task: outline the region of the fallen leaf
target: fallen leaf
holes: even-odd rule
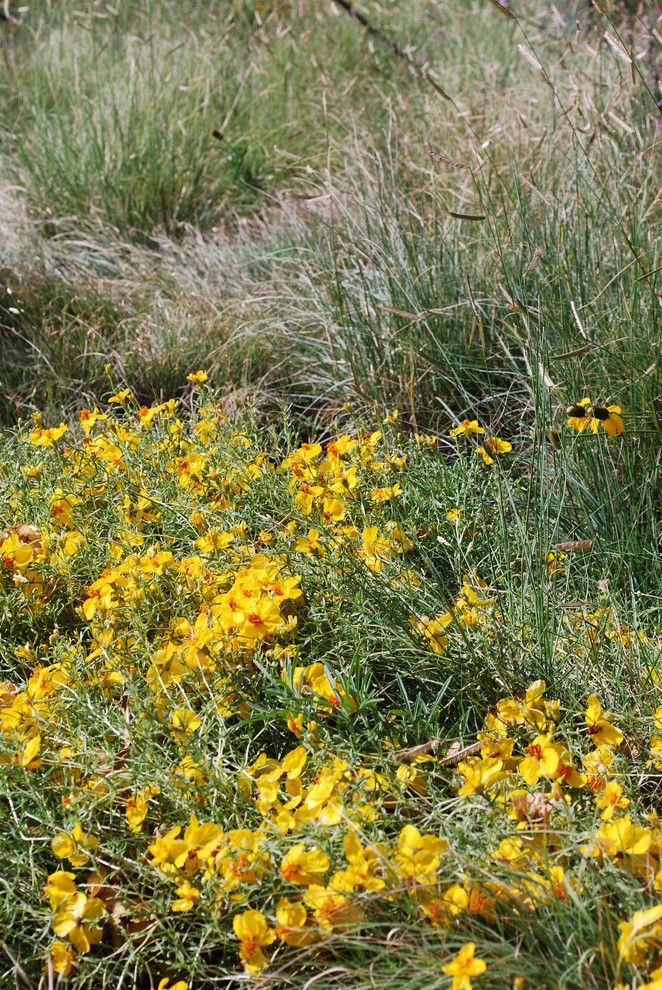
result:
[[[553,545],[553,549],[565,552],[586,552],[593,548],[593,540],[581,540],[579,541],[562,542]]]
[[[472,214],[466,214],[453,211],[449,210],[448,212],[451,217],[462,220],[475,221],[482,221],[486,219],[486,215]]]
[[[452,159],[433,149],[429,149],[429,154],[435,159],[454,168],[460,169],[464,169],[467,167],[464,162]]]

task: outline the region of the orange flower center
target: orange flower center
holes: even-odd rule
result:
[[[281,869],[282,876],[289,882],[295,882],[300,876],[300,869],[298,864],[292,863],[284,865]]]

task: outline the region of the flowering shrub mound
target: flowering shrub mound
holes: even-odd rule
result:
[[[339,432],[323,443],[295,443],[226,417],[206,392],[184,416],[173,401],[141,409],[123,389],[102,410],[82,411],[79,426],[32,424],[2,450],[4,518],[0,535],[0,629],[4,679],[0,686],[4,930],[8,953],[34,978],[76,987],[135,985],[169,990],[237,983],[282,986],[323,980],[335,967],[349,986],[361,986],[367,966],[383,965],[382,985],[433,986],[662,986],[662,830],[656,812],[662,756],[662,711],[653,635],[624,622],[613,599],[566,601],[575,571],[583,581],[585,543],[565,541],[525,562],[516,547],[494,550],[500,526],[511,527],[526,475],[525,444],[489,436],[477,420],[465,420],[445,439],[400,433],[395,412],[378,425]],[[579,443],[617,443],[623,424],[618,407],[594,407],[586,399],[568,412]],[[605,711],[604,674],[636,670],[637,710]],[[552,603],[564,598],[552,634],[540,620],[532,568]],[[501,512],[477,508],[486,496]],[[205,374],[195,373],[191,385],[203,389]]]

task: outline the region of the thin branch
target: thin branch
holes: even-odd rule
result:
[[[452,102],[451,98],[441,87],[425,68],[418,66],[404,49],[392,38],[386,32],[372,24],[362,12],[356,8],[350,0],[332,0],[336,5],[360,24],[368,34],[376,38],[393,52],[395,56],[406,64],[409,70],[414,74],[419,75],[427,82],[445,99]]]

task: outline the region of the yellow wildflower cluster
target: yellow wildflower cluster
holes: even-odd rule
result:
[[[200,952],[186,940],[205,920],[214,958],[252,978],[305,950],[322,953],[334,939],[361,937],[374,924],[416,924],[439,947],[439,978],[465,990],[492,969],[491,956],[469,939],[495,926],[580,900],[598,870],[632,881],[634,914],[620,910],[619,966],[644,968],[655,986],[662,918],[652,901],[662,887],[662,827],[627,775],[627,736],[593,693],[565,712],[541,679],[494,705],[468,740],[438,739],[406,751],[401,708],[388,693],[402,675],[394,659],[395,635],[381,630],[384,602],[397,612],[396,634],[431,676],[462,684],[463,651],[475,641],[496,652],[516,642],[529,667],[535,662],[528,631],[510,621],[498,573],[487,583],[472,567],[469,505],[451,492],[433,522],[406,512],[416,463],[435,465],[441,457],[434,439],[418,435],[410,442],[377,430],[299,446],[282,459],[261,447],[251,423],[233,423],[212,403],[181,419],[173,400],[146,409],[125,388],[109,398],[107,410],[83,410],[79,426],[36,427],[21,439],[17,477],[0,537],[0,600],[20,638],[10,643],[12,679],[0,682],[0,756],[11,810],[17,793],[46,804],[49,824],[37,833],[31,811],[21,828],[39,848],[34,912],[48,919],[47,969],[84,986],[88,966],[103,953],[154,952],[152,984],[166,990],[195,988]],[[629,652],[649,642],[608,610],[576,608],[561,618],[558,650]],[[662,705],[644,734],[644,768],[651,779],[662,767]],[[447,594],[435,591],[433,550],[461,544]],[[193,959],[184,982],[157,941],[163,927]],[[477,450],[486,464],[511,451],[511,444],[493,436]],[[375,724],[379,731],[370,749],[355,748],[351,728]],[[484,427],[467,419],[451,435],[484,438]],[[194,372],[189,384],[203,386],[206,373]]]
[[[494,464],[494,457],[512,452],[513,448],[512,443],[497,436],[485,438],[483,443],[475,447],[475,453],[482,458],[483,462],[488,466]],[[465,419],[456,427],[450,430],[450,436],[454,438],[465,437],[480,437],[485,435],[485,429],[479,425],[478,421]]]
[[[593,403],[588,396],[568,408],[568,427],[581,433],[588,428],[595,435],[601,425],[610,437],[614,437],[623,433],[624,427],[621,415],[622,410],[618,405],[600,406]]]
[[[450,610],[434,618],[423,616],[411,618],[412,626],[424,636],[435,653],[441,655],[448,646],[448,636],[443,632],[455,623],[461,626],[475,626],[479,624],[489,625],[492,617],[499,621],[498,612],[492,615],[495,599],[482,597],[487,587],[487,583],[475,574],[464,576],[462,585]]]

